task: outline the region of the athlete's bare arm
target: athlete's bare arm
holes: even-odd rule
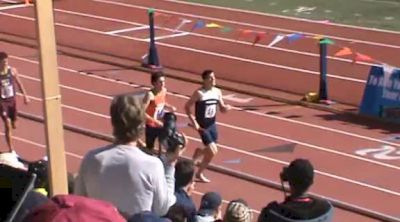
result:
[[[200,128],[200,127],[192,113],[191,109],[193,105],[197,102],[196,101],[200,99],[200,95],[199,90],[196,90],[192,95],[188,101],[186,102],[185,106],[185,110],[188,117],[191,122],[192,126],[197,130],[201,129]]]
[[[26,91],[23,84],[22,83],[22,82],[19,77],[17,69],[13,68],[12,68],[11,72],[17,84],[19,89],[23,95],[24,97],[24,103],[27,104],[31,101],[30,100],[27,95]]]

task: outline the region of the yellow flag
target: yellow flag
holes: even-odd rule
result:
[[[206,27],[209,28],[221,28],[222,26],[218,24],[214,23],[210,23],[206,24]]]

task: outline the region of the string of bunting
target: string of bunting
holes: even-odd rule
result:
[[[194,21],[174,15],[167,14],[165,13],[155,12],[155,16],[162,17],[166,18],[162,24],[163,28],[168,23],[175,19],[180,21],[178,25],[173,29],[175,33],[179,31],[186,25],[192,23],[190,30],[190,32],[194,32],[196,30],[206,28],[210,28],[219,29],[223,33],[238,32],[237,39],[246,39],[251,40],[253,46],[257,44],[261,41],[266,38],[267,34],[275,36],[272,41],[267,44],[267,47],[272,47],[285,39],[290,43],[292,43],[304,38],[314,39],[321,44],[328,44],[336,47],[339,50],[333,56],[340,57],[350,57],[352,60],[352,64],[359,62],[363,62],[376,63],[381,64],[384,69],[389,69],[394,67],[375,59],[368,55],[357,52],[349,47],[338,44],[332,40],[323,36],[318,34],[312,35],[301,33],[296,33],[286,34],[273,32],[257,31],[249,29],[245,29],[239,28],[235,29],[228,26],[224,26],[214,22],[208,22],[202,19],[198,19]],[[324,20],[322,21],[317,21],[318,23],[329,24],[330,20]]]

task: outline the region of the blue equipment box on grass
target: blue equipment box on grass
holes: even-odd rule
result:
[[[395,68],[386,66],[371,66],[370,72],[367,81],[362,101],[359,109],[361,114],[365,114],[371,116],[381,117],[394,122],[400,123],[400,69]]]

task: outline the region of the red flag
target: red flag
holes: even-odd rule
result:
[[[356,54],[353,59],[353,64],[357,62],[358,61],[373,62],[374,60],[374,59],[367,55],[362,54],[360,53],[356,53]]]
[[[250,34],[255,33],[253,32],[255,31],[251,30],[238,29],[239,33],[238,39],[249,35]]]
[[[265,38],[266,32],[257,32],[255,36],[255,38],[252,45],[254,46],[256,44],[264,38]]]
[[[352,50],[350,49],[351,48],[345,47],[343,48],[339,51],[334,54],[336,56],[344,56],[353,54]]]

